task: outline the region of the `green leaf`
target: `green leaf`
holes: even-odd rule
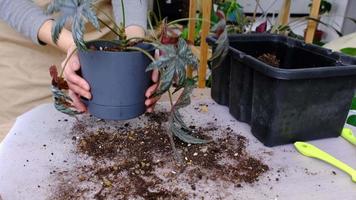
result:
[[[52,85],[51,89],[55,108],[59,111],[70,116],[73,116],[78,115],[83,113],[76,110],[71,106],[72,102],[73,102],[72,99],[61,90],[57,87]]]
[[[356,126],[356,115],[352,115],[350,116],[349,116],[347,120],[347,124],[354,126]]]
[[[346,48],[340,49],[341,52],[348,55],[352,56],[356,56],[356,48],[348,47]]]
[[[227,29],[225,29],[221,35],[219,37],[216,42],[216,46],[217,45],[212,56],[209,60],[209,62],[213,62],[213,66],[211,67],[215,68],[218,67],[222,64],[229,52],[229,42],[228,38]]]
[[[173,70],[168,70],[170,71],[163,70],[165,71],[161,71],[162,73],[161,74],[160,83],[158,88],[154,95],[155,96],[159,96],[163,94],[167,91],[168,91],[172,84],[174,76],[175,71]]]
[[[67,20],[67,16],[62,16],[64,17],[59,18],[52,28],[51,32],[52,36],[52,40],[56,45],[58,40],[58,39],[63,28]]]
[[[351,107],[350,109],[352,110],[356,110],[356,97],[353,97]]]
[[[180,113],[179,110],[187,106],[191,103],[190,96],[190,95],[195,87],[195,81],[191,79],[186,79],[184,89],[181,95],[178,99],[176,103],[173,107],[171,112],[170,121],[170,130],[174,136],[178,137],[181,140],[187,143],[194,144],[203,144],[209,142],[208,140],[199,139],[192,136],[192,130],[188,127],[186,125],[184,121],[183,122],[183,117]]]
[[[92,9],[92,2],[95,0],[53,0],[47,7],[47,14],[55,14],[59,13],[58,17],[55,21],[55,24],[52,29],[52,40],[56,43],[61,32],[66,22],[69,21],[72,23],[72,32],[74,41],[79,49],[86,49],[83,37],[84,36],[85,26],[84,26],[86,21],[90,22],[96,29],[100,28],[98,20],[96,14]]]
[[[159,88],[153,96],[157,96],[162,94],[167,91],[168,91],[174,80],[176,80],[178,85],[184,85],[186,77],[186,66],[190,65],[197,69],[198,64],[198,60],[192,52],[185,40],[181,38],[179,38],[177,46],[173,45],[160,45],[157,47],[162,53],[158,60],[154,61],[147,67],[146,72],[151,70],[156,69],[160,70],[160,81]]]

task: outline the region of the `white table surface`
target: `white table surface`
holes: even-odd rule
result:
[[[222,195],[223,199],[237,199],[246,200],[253,199],[326,200],[338,199],[343,200],[356,200],[356,185],[347,174],[321,161],[303,156],[297,152],[292,145],[285,145],[271,148],[265,147],[253,137],[247,124],[238,122],[230,115],[227,108],[216,104],[210,99],[194,101],[191,106],[208,103],[210,109],[205,113],[199,113],[194,109],[187,109],[185,114],[194,116],[197,126],[202,125],[214,116],[218,119],[216,123],[221,125],[228,124],[237,133],[243,135],[249,139],[248,151],[268,165],[271,169],[260,177],[260,181],[253,184],[246,184],[241,188],[237,189],[221,188],[216,188],[217,194]],[[10,132],[0,145],[0,194],[3,200],[35,200],[48,199],[53,191],[49,185],[53,183],[53,177],[49,172],[54,169],[66,170],[72,168],[77,158],[73,151],[74,147],[69,132],[75,120],[68,117],[56,111],[51,104],[44,104],[30,111],[19,117]],[[356,168],[356,148],[340,137],[313,141],[309,142],[324,150],[353,167]],[[217,196],[211,196],[204,199],[215,199]],[[69,162],[62,163],[63,159]],[[158,109],[163,106],[158,104]],[[64,118],[70,121],[64,122]],[[275,181],[276,177],[280,180]]]

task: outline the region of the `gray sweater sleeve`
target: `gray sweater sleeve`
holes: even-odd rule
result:
[[[147,28],[147,13],[148,5],[147,0],[124,0],[125,13],[126,17],[125,16],[126,27],[133,25],[137,25],[142,27],[145,31]],[[115,19],[118,24],[122,22],[122,11],[121,0],[112,0],[113,9],[114,13]]]
[[[5,21],[12,27],[26,37],[30,38],[34,43],[39,44],[39,41],[37,36],[39,29],[45,21],[51,19],[51,17],[44,14],[43,10],[39,7],[29,0],[0,0],[0,19]]]
[[[31,0],[0,0],[0,19],[5,21],[16,30],[32,40],[34,43],[39,44],[38,36],[38,32],[43,23],[47,20],[51,19],[51,17],[44,14],[43,10],[38,6],[34,4]],[[126,26],[135,25],[142,26],[145,30],[147,25],[147,0],[125,0],[124,3],[126,14]],[[121,2],[120,0],[112,0],[113,9],[115,14],[115,20],[120,23],[122,21]]]

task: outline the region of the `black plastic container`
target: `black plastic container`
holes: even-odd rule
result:
[[[92,99],[88,101],[84,101],[87,106],[90,113],[99,118],[113,120],[124,120],[134,118],[144,113],[146,109],[144,102],[145,100],[145,92],[150,85],[150,72],[145,72],[146,68],[151,62],[149,58],[142,53],[137,51],[127,52],[97,51],[89,50],[87,51],[79,51],[79,55],[82,74],[84,78],[90,85],[92,95]],[[115,43],[104,41],[93,41],[86,43],[88,47],[93,46],[97,49],[108,47],[110,48],[115,46]],[[151,45],[143,45],[139,47],[152,51],[153,49]]]
[[[301,41],[278,35],[262,34],[253,34],[249,35],[236,35],[230,36],[231,63],[230,78],[230,93],[229,103],[230,113],[237,119],[250,124],[252,133],[267,146],[272,146],[291,143],[300,140],[309,140],[339,136],[344,125],[353,96],[356,83],[356,59],[313,45],[308,45]],[[280,61],[280,67],[274,67],[255,58],[267,53],[275,55]]]
[[[216,67],[212,68],[212,74],[211,97],[219,104],[228,106],[229,104],[229,93],[230,77],[229,79],[230,73],[230,54],[228,54],[226,58],[221,64],[219,67]],[[213,67],[214,66],[214,62],[212,62]]]

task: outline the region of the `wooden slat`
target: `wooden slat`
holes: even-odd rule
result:
[[[194,44],[195,27],[196,21],[194,20],[189,20],[188,29],[188,41],[192,42]],[[196,1],[198,0],[190,0],[189,11],[189,18],[195,18],[196,16]],[[191,66],[188,66],[187,73],[188,77],[192,78],[192,73],[193,71]]]
[[[209,33],[210,27],[210,21],[212,4],[212,0],[203,0],[202,3],[202,7],[203,19],[201,37],[201,45],[200,43],[201,48],[200,63],[198,78],[198,86],[199,88],[203,88],[205,87],[206,77],[207,68],[208,54],[208,45],[206,41],[205,40]]]
[[[314,36],[317,26],[317,22],[312,20],[309,20],[308,22],[306,34],[305,41],[307,43],[312,43],[314,38]],[[321,0],[313,0],[311,9],[310,16],[312,18],[318,19],[319,13],[320,3],[321,5]]]
[[[282,25],[287,25],[289,20],[290,12],[291,0],[284,0],[283,6],[280,13],[278,14],[280,14],[279,19],[279,24]]]

